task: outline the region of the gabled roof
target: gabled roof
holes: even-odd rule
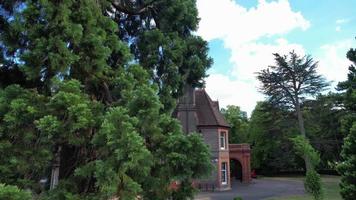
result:
[[[195,102],[198,121],[197,125],[200,126],[217,126],[230,127],[230,126],[226,121],[224,117],[219,110],[218,102],[216,101],[212,101],[211,99],[204,89],[197,89],[199,90],[195,90]]]

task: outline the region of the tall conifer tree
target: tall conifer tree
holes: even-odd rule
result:
[[[30,189],[36,193],[41,192],[41,180],[50,179],[51,170],[60,183],[46,195],[50,199],[60,199],[64,196],[68,199],[98,198],[107,199],[115,196],[121,199],[133,199],[139,196],[147,199],[187,198],[193,196],[192,180],[200,177],[209,172],[210,166],[208,148],[196,134],[184,135],[177,121],[171,118],[171,111],[174,106],[174,100],[180,93],[181,86],[186,82],[199,86],[211,61],[207,56],[207,43],[200,38],[191,34],[198,24],[195,2],[191,0],[169,1],[124,1],[68,0],[60,1],[38,0],[27,1],[5,1],[1,6],[1,22],[4,26],[0,33],[0,42],[1,51],[0,77],[17,77],[0,80],[0,174],[0,182]],[[183,185],[175,192],[169,188],[171,181],[180,181]]]
[[[344,92],[342,96],[344,106],[348,114],[344,117],[343,122],[343,130],[346,135],[342,149],[341,156],[343,160],[338,166],[338,170],[342,177],[340,187],[341,185],[341,194],[343,199],[347,200],[356,199],[356,187],[355,183],[356,179],[356,67],[356,49],[350,49],[347,54],[348,59],[353,63],[349,68],[348,78],[346,81],[338,83],[338,89]]]
[[[293,51],[287,56],[282,56],[274,53],[276,66],[270,66],[258,73],[257,78],[262,84],[261,91],[268,96],[270,102],[277,105],[294,109],[297,115],[300,134],[306,139],[306,133],[304,125],[304,120],[301,108],[302,101],[309,96],[315,96],[325,89],[328,84],[322,76],[318,74],[316,70],[318,65],[310,56],[300,57]],[[313,167],[307,155],[305,155],[304,160],[305,160],[306,170],[311,170]]]

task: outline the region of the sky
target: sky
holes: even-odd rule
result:
[[[250,115],[258,101],[263,101],[266,97],[258,91],[259,84],[255,73],[274,64],[273,53],[286,54],[293,50],[300,55],[311,55],[315,61],[319,62],[318,72],[331,82],[330,90],[334,90],[337,83],[347,79],[348,66],[352,63],[346,57],[347,51],[351,48],[356,48],[356,16],[355,12],[356,0],[224,0],[197,0],[197,7],[199,12],[200,22],[197,34],[207,40],[210,48],[209,55],[215,62],[208,71],[209,77],[205,78],[207,91],[213,100],[219,100],[220,106],[235,105],[239,106]]]

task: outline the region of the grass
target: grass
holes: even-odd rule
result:
[[[342,199],[339,193],[340,191],[339,185],[340,179],[340,177],[336,176],[330,176],[324,175],[323,177],[322,175],[322,180],[324,192],[324,200],[342,200]],[[296,196],[290,196],[267,199],[270,200],[313,200],[313,198],[309,195],[300,195]],[[303,181],[303,177],[273,177],[272,179],[284,180],[299,181]]]

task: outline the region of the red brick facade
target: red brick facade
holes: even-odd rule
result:
[[[250,145],[248,144],[229,144],[229,153],[230,159],[234,159],[240,162],[240,163],[242,167],[242,182],[248,183],[251,181],[251,177],[250,158]]]
[[[230,127],[219,110],[219,105],[217,101],[212,101],[204,89],[200,90],[196,90],[187,86],[184,97],[180,98],[176,109],[173,115],[181,122],[183,130],[188,134],[191,132],[197,132],[201,134],[206,144],[210,147],[212,158],[211,157],[212,163],[215,167],[216,171],[212,172],[210,179],[201,180],[197,180],[197,184],[205,185],[206,188],[212,188],[215,190],[227,190],[231,189],[230,159],[234,159],[240,162],[242,167],[242,182],[250,182],[251,178],[250,169],[250,148],[248,144],[229,144],[228,138]]]

